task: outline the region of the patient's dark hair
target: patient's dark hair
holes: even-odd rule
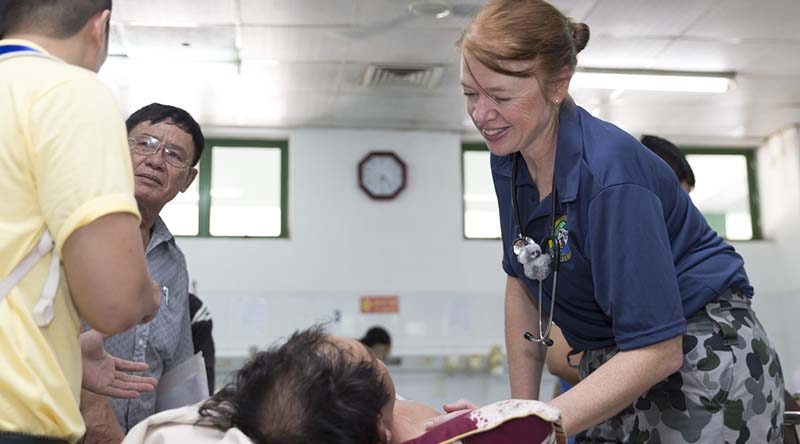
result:
[[[641,143],[651,150],[662,159],[671,167],[678,178],[679,182],[687,182],[691,189],[695,187],[695,177],[691,167],[683,153],[671,142],[661,137],[650,135],[643,135],[641,139]]]
[[[152,103],[139,109],[129,116],[126,121],[126,127],[128,134],[138,125],[143,122],[148,122],[153,125],[157,124],[163,121],[169,121],[183,130],[192,137],[194,148],[194,156],[192,162],[192,166],[196,166],[200,159],[205,143],[205,139],[200,126],[197,122],[188,112],[181,108],[173,106],[156,103]]]
[[[235,380],[207,401],[200,409],[200,414],[222,428],[237,427],[256,443],[267,444],[299,444],[322,443],[351,444],[374,444],[379,442],[378,424],[382,407],[391,400],[391,396],[375,362],[358,357],[340,347],[318,326],[307,330],[296,332],[283,344],[258,353],[236,374]]]
[[[94,15],[103,11],[112,9],[112,0],[0,0],[0,23],[0,36],[8,33],[27,32],[33,32],[54,38],[68,38],[78,33]]]

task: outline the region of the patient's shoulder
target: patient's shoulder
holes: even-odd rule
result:
[[[395,404],[394,413],[393,438],[394,442],[403,442],[421,435],[425,432],[424,424],[430,419],[441,414],[429,406],[420,402],[408,400],[400,400],[398,399]]]

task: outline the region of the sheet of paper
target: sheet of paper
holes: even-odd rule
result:
[[[192,405],[207,398],[209,392],[204,359],[201,352],[199,352],[168,372],[161,377],[156,388],[156,412]]]

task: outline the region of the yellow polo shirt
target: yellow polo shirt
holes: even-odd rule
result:
[[[108,213],[127,212],[139,216],[134,194],[133,174],[123,121],[111,92],[94,73],[53,58],[20,56],[0,61],[0,220],[0,279],[4,278],[36,245],[46,227],[55,240],[55,252],[60,256],[65,240],[77,229]],[[81,365],[79,341],[80,318],[72,301],[62,267],[54,308],[54,319],[49,326],[39,329],[32,316],[33,308],[41,294],[51,256],[47,254],[0,305],[0,430],[55,437],[74,442],[82,436],[85,428],[78,408],[81,380]],[[21,44],[44,51],[30,42],[17,40],[0,40],[0,44]]]

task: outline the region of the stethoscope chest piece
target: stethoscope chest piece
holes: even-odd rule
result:
[[[513,253],[518,257],[521,255],[525,247],[531,245],[536,245],[535,241],[527,236],[521,235],[513,242],[512,247]]]

